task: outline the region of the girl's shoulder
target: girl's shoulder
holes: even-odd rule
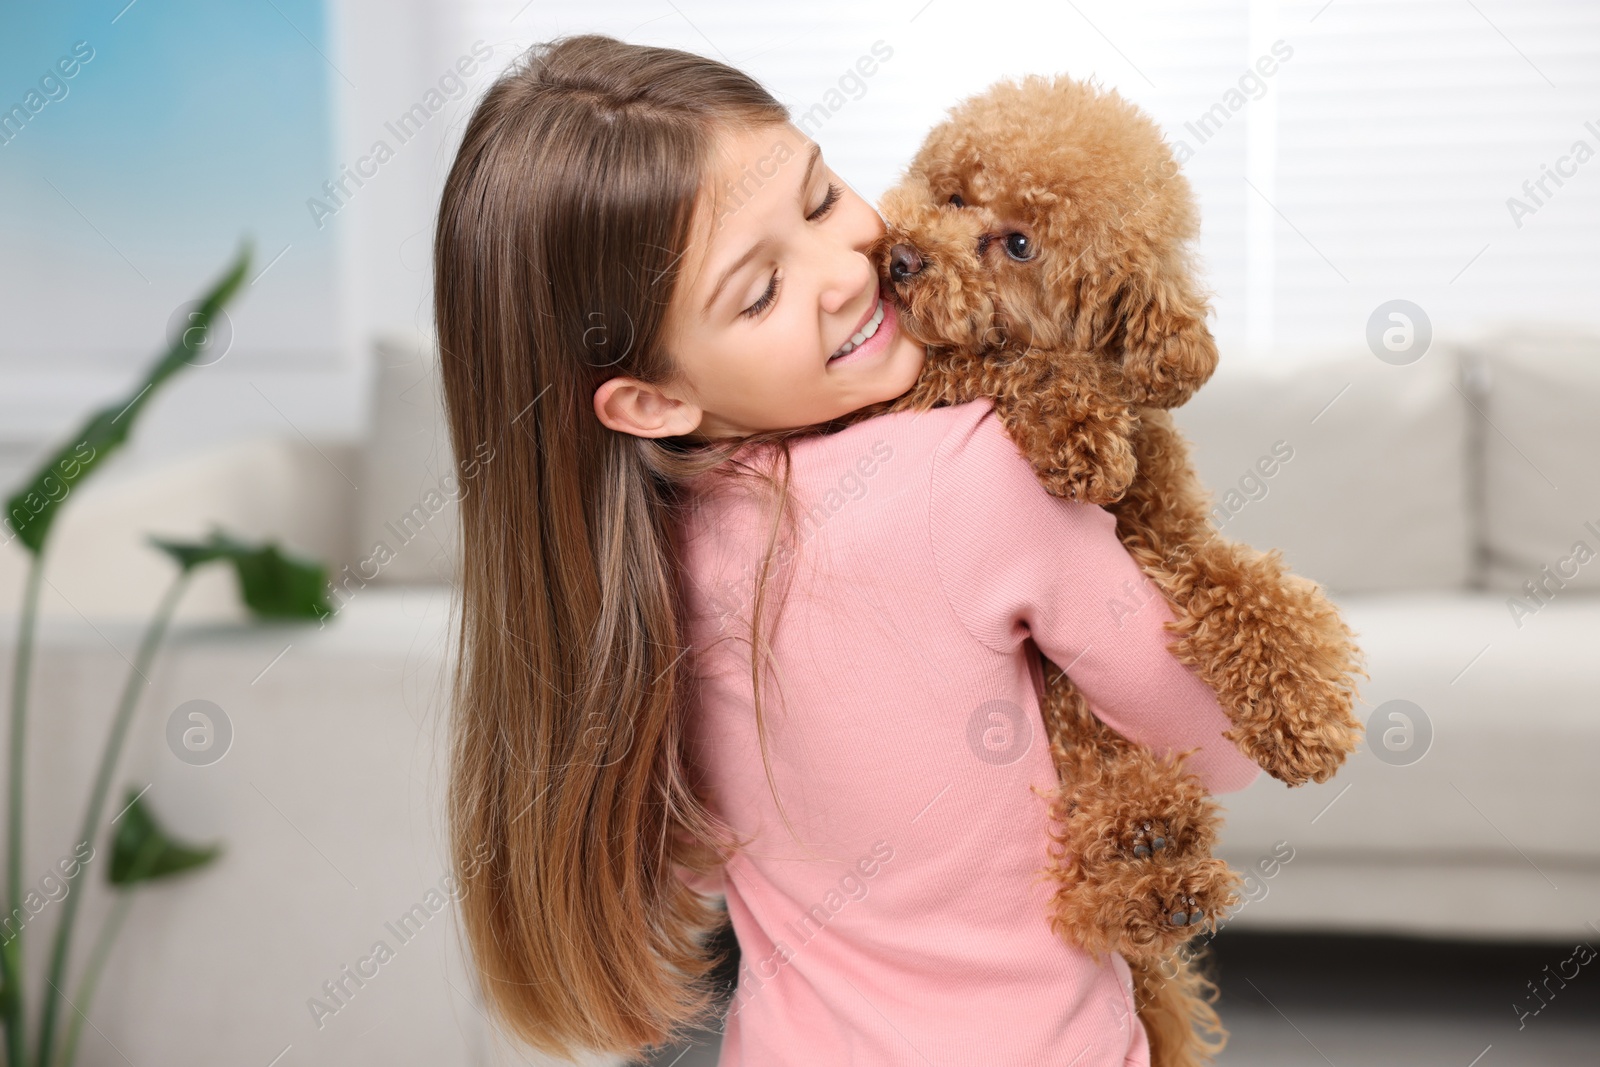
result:
[[[968,496],[975,490],[980,498],[1001,498],[1018,492],[1027,497],[1044,492],[1027,457],[1011,439],[990,397],[981,397],[970,402],[909,413],[897,413],[867,422],[883,422],[882,432],[874,436],[904,451],[911,460],[902,468],[928,483],[936,497],[952,489]]]
[[[994,411],[992,399],[985,397],[962,404],[936,407],[917,411],[900,411],[865,419],[831,435],[800,440],[793,452],[799,465],[828,473],[850,465],[868,454],[886,458],[892,454],[909,461],[900,465],[905,474],[925,473],[936,458],[974,436],[1009,440]]]
[[[989,398],[982,398],[963,404],[887,413],[863,419],[835,432],[797,438],[789,442],[792,484],[822,487],[855,477],[873,477],[892,468],[891,480],[926,478],[937,456],[974,438],[1006,438]],[[699,495],[718,495],[736,483],[726,476],[729,466],[754,468],[777,474],[773,444],[762,447],[748,446],[735,452],[731,461],[692,480],[691,485]]]
[[[849,453],[863,442],[883,441],[895,445],[935,450],[950,437],[970,432],[987,419],[998,422],[993,416],[993,400],[984,397],[959,405],[949,405],[919,410],[899,411],[872,417],[853,424],[834,434],[801,440],[798,445],[802,450],[809,446],[819,454]]]

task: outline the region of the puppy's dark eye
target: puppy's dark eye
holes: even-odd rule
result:
[[[952,194],[948,202],[952,205],[959,207],[964,207],[965,203],[962,197],[958,194]]]
[[[1031,240],[1023,233],[1012,233],[1006,236],[1004,243],[1005,252],[1013,259],[1019,261],[1026,261],[1034,257],[1035,250]]]

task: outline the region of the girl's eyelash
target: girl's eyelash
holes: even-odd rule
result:
[[[828,191],[820,207],[808,217],[808,221],[815,221],[825,216],[833,207],[842,195],[842,190],[837,184],[830,181],[828,185]]]
[[[776,298],[780,285],[780,275],[775,271],[766,291],[756,302],[742,312],[742,316],[753,318],[759,316]]]
[[[752,318],[758,316],[775,301],[781,286],[781,276],[775,272],[765,293],[752,305],[740,314]],[[842,195],[842,190],[837,184],[830,181],[827,194],[818,209],[808,216],[808,221],[818,221],[830,212]]]

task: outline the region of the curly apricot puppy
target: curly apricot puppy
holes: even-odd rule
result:
[[[922,376],[908,394],[861,411],[860,416],[991,398],[1010,435],[1054,494],[1110,507],[1124,542],[1175,607],[1175,656],[1199,669],[1235,722],[1229,736],[1272,775],[1293,786],[1330,778],[1360,738],[1360,725],[1351,713],[1361,656],[1347,627],[1316,584],[1286,572],[1278,555],[1227,542],[1210,523],[1208,498],[1166,409],[1182,404],[1210,377],[1218,358],[1205,320],[1210,303],[1192,279],[1187,245],[1198,233],[1192,193],[1154,121],[1116,94],[1067,78],[1030,75],[1019,83],[1008,79],[957,106],[928,136],[904,176],[881,200],[887,231],[871,252],[896,300],[901,326],[929,348]]]
[[[1173,654],[1210,684],[1233,724],[1226,736],[1272,775],[1292,785],[1329,779],[1356,745],[1361,726],[1351,713],[1360,658],[1352,634],[1316,584],[1287,573],[1280,556],[1223,540],[1210,521],[1210,503],[1169,415],[1209,379],[1219,356],[1205,321],[1210,303],[1193,279],[1188,249],[1199,228],[1192,194],[1156,124],[1119,95],[1065,77],[1002,82],[957,106],[928,136],[901,180],[879,203],[888,231],[870,253],[896,302],[901,327],[928,347],[925,367],[913,390],[852,417],[990,399],[1007,430],[1049,492],[1111,510],[1128,552],[1173,607]],[[1062,854],[1052,853],[1056,929],[1085,946],[1122,952],[1139,978],[1141,1009],[1162,1067],[1204,1062],[1220,1048],[1181,1038],[1193,1028],[1223,1033],[1212,1010],[1194,994],[1206,981],[1183,967],[1164,982],[1154,968],[1233,903],[1237,876],[1210,854],[1219,821],[1215,805],[1178,756],[1160,760],[1099,724],[1065,674],[1047,663],[1044,711],[1061,780],[1054,808]]]

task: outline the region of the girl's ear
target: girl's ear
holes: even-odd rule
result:
[[[607,380],[598,387],[594,395],[595,414],[604,425],[616,431],[642,437],[656,438],[684,435],[697,430],[702,418],[703,410],[693,404],[667,396],[659,387],[626,376],[618,376]]]

